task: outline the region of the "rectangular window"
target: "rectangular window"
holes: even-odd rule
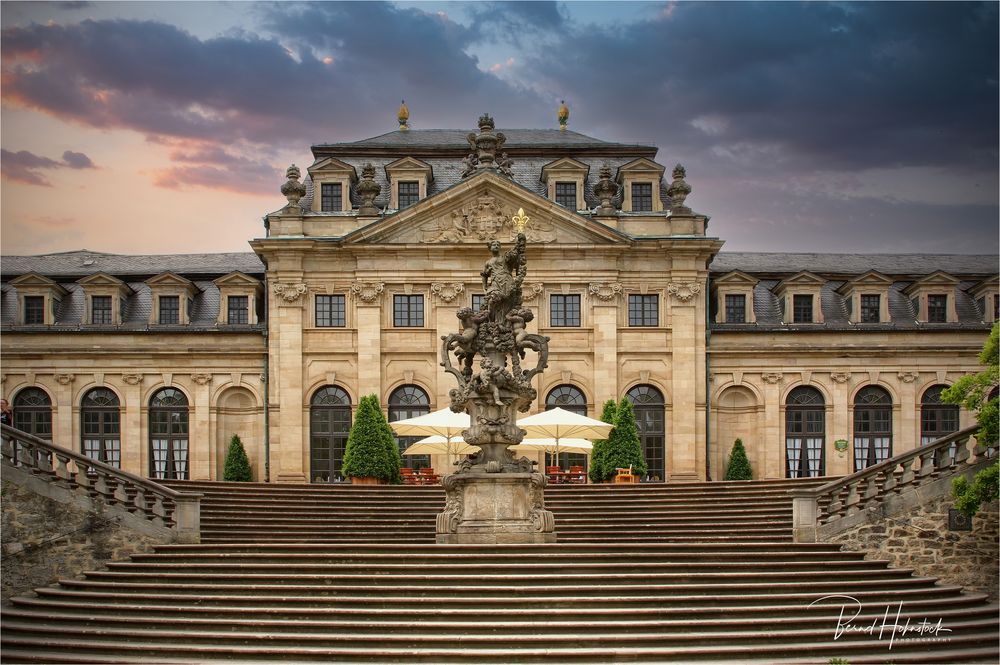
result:
[[[179,296],[159,296],[159,324],[179,324],[180,320],[179,313]]]
[[[249,307],[248,296],[227,296],[227,320],[229,324],[245,324],[249,323]]]
[[[880,294],[862,294],[860,297],[860,323],[876,323],[880,322]]]
[[[628,298],[629,326],[649,326],[654,327],[658,325],[658,295],[646,295],[630,294]]]
[[[317,295],[315,302],[315,319],[317,327],[346,327],[345,306],[345,295]]]
[[[475,313],[476,312],[481,311],[485,305],[485,294],[473,294],[471,297],[471,307]]]
[[[23,301],[24,303],[24,324],[44,324],[44,296],[25,296]]]
[[[652,211],[652,183],[634,183],[631,185],[632,205],[632,211]]]
[[[745,294],[725,294],[725,319],[726,323],[746,323],[746,298]]]
[[[935,294],[927,295],[927,321],[933,323],[943,323],[947,322],[947,295]]]
[[[806,294],[795,294],[793,297],[793,323],[813,323],[813,296]]]
[[[579,327],[581,324],[581,303],[579,294],[563,295],[557,295],[553,294],[550,300],[550,325],[554,327]]]
[[[394,295],[393,323],[397,327],[423,327],[424,323],[424,303],[422,295]]]
[[[341,183],[325,183],[321,185],[321,211],[342,211],[342,187]]]
[[[91,324],[112,324],[112,296],[92,296],[91,301]]]
[[[400,181],[398,184],[398,197],[400,210],[416,203],[419,199],[419,183],[415,181]]]
[[[556,203],[565,207],[571,210],[577,210],[576,197],[577,186],[575,182],[557,182],[555,185],[555,199]]]

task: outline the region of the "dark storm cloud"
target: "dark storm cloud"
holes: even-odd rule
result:
[[[86,154],[69,151],[64,152],[62,162],[38,155],[25,150],[14,152],[4,149],[0,149],[0,172],[3,178],[9,181],[41,186],[51,186],[50,182],[38,171],[56,169],[66,167],[73,169],[97,168]]]
[[[670,143],[688,153],[714,145],[769,144],[781,150],[771,158],[787,162],[779,165],[792,170],[821,161],[828,169],[899,165],[995,164],[997,139],[997,6],[962,3],[681,3],[665,9],[658,19],[622,27],[585,25],[564,33],[558,48],[529,56],[520,75],[529,80],[546,80],[564,87],[586,71],[587,89],[600,94],[581,94],[580,88],[565,91],[598,118],[620,116],[627,105],[629,122],[636,130],[668,135]],[[699,118],[713,130],[709,132],[691,123]]]
[[[528,43],[540,33],[562,31],[566,21],[556,2],[484,2],[471,5],[470,14],[472,18],[470,29],[481,39],[485,39],[495,42],[509,42],[522,46]]]

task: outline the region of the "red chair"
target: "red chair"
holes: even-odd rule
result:
[[[415,485],[419,484],[419,478],[415,474],[412,468],[405,467],[400,469],[401,476],[404,484],[409,485]]]
[[[427,467],[419,470],[418,474],[420,484],[427,484],[425,485],[437,484],[440,482],[440,478],[434,471],[433,467]]]
[[[569,475],[569,483],[585,484],[587,479],[586,477],[586,473],[583,466],[570,466]]]
[[[557,466],[546,466],[546,474],[550,482],[555,483],[559,483],[563,482],[563,477],[561,467]]]

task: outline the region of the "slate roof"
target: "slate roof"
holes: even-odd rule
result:
[[[788,275],[803,271],[827,275],[836,274],[858,276],[870,270],[876,270],[887,275],[927,275],[939,270],[955,275],[995,275],[1000,269],[997,255],[921,254],[851,254],[719,252],[709,267],[713,275],[719,275],[735,270],[758,275],[763,274]]]
[[[187,276],[196,275],[222,275],[234,271],[240,271],[258,277],[264,274],[265,268],[257,255],[251,252],[232,253],[138,255],[125,255],[96,252],[84,249],[66,252],[31,256],[0,256],[0,274],[6,278],[34,272],[54,278],[63,277],[80,277],[101,272],[121,277],[128,275],[152,276],[169,271]]]
[[[396,130],[385,134],[352,142],[313,145],[313,152],[332,149],[353,149],[369,147],[391,147],[400,146],[426,148],[444,148],[469,149],[467,136],[474,131],[470,129],[411,129],[404,131]],[[651,146],[644,146],[637,144],[624,144],[604,141],[570,130],[548,129],[515,129],[497,128],[495,132],[502,132],[506,138],[502,151],[513,148],[556,147],[565,146],[574,148],[589,147],[634,149],[640,147],[646,149],[656,149]]]

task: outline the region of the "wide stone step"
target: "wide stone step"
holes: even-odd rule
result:
[[[839,545],[826,543],[777,543],[770,541],[758,541],[751,543],[664,543],[644,545],[638,549],[631,545],[620,543],[592,543],[501,544],[492,545],[486,550],[479,545],[459,544],[412,544],[392,543],[327,545],[274,543],[254,545],[237,543],[224,545],[192,544],[157,545],[156,552],[176,554],[183,553],[321,553],[325,554],[339,552],[366,554],[376,553],[405,555],[417,553],[434,554],[509,556],[527,554],[548,554],[599,553],[627,557],[636,552],[661,555],[668,557],[676,553],[701,553],[707,557],[721,557],[729,555],[751,555],[759,553],[781,553],[793,556],[809,553],[833,553],[863,558],[861,554],[842,551]]]

